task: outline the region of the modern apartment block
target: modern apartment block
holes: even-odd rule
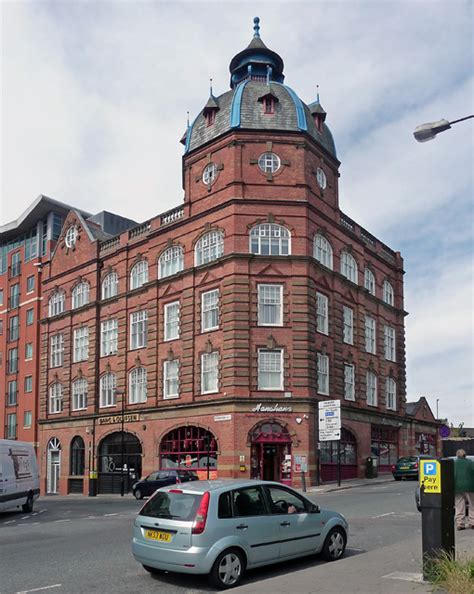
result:
[[[69,211],[51,259],[43,268],[43,300],[37,304],[41,327],[39,412],[43,490],[50,493],[89,492],[89,480],[98,477],[99,493],[118,491],[123,472],[130,484],[137,476],[176,467],[195,469],[202,477],[261,477],[299,486],[301,462],[308,461],[307,482],[333,479],[338,456],[335,442],[318,442],[318,401],[340,399],[343,425],[340,447],[343,478],[363,475],[367,457],[373,456],[385,472],[399,455],[412,452],[417,438],[436,443],[436,426],[431,413],[406,412],[403,258],[342,212],[339,203],[339,160],[320,99],[305,104],[284,82],[283,59],[262,42],[257,21],[252,42],[230,62],[230,90],[217,97],[213,93],[183,137],[184,204],[129,229],[110,235],[76,209]]]

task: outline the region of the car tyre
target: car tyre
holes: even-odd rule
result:
[[[143,495],[140,489],[136,489],[134,495],[137,500],[141,500],[143,497]]]
[[[212,586],[222,590],[232,588],[238,586],[241,581],[245,571],[245,564],[243,555],[238,549],[230,548],[222,552],[216,559],[209,575],[209,581]]]
[[[403,477],[395,477],[393,478],[397,481],[401,481],[401,478]]]
[[[22,508],[23,512],[27,513],[31,513],[33,510],[33,506],[34,504],[33,495],[29,493],[26,503],[22,505]]]
[[[321,553],[322,558],[327,561],[334,561],[340,559],[344,555],[347,539],[346,533],[342,527],[337,526],[329,532],[325,540]]]
[[[148,572],[153,575],[160,575],[162,572],[162,570],[152,567],[151,566],[143,565],[143,568]]]

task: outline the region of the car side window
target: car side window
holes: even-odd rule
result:
[[[232,492],[232,500],[234,512],[234,515],[238,517],[263,515],[267,513],[262,490],[258,487],[250,487],[236,490]]]
[[[157,480],[158,474],[160,473],[156,472],[153,472],[155,473],[151,473],[146,479],[148,481],[153,481]]]
[[[219,498],[218,507],[218,517],[222,519],[232,517],[231,492],[227,492],[221,494]]]
[[[279,514],[306,513],[307,511],[305,501],[296,494],[283,488],[275,486],[269,486],[267,489],[270,499],[272,507],[272,513]]]
[[[159,471],[161,472],[157,473],[157,479],[154,480],[161,479],[165,479],[169,477],[169,471]]]

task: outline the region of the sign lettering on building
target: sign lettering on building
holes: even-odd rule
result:
[[[278,404],[270,405],[265,405],[259,402],[253,409],[252,407],[252,412],[271,413],[279,413],[292,412],[292,406],[282,406]]]
[[[101,417],[98,420],[99,425],[118,424],[122,422],[122,415],[113,415],[115,416]],[[140,416],[137,412],[123,415],[123,419],[124,423],[132,422],[140,420]]]

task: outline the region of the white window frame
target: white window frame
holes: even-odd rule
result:
[[[72,411],[85,410],[87,407],[88,387],[88,383],[86,378],[79,378],[72,382]]]
[[[258,161],[258,165],[261,171],[267,174],[269,173],[274,174],[280,169],[281,165],[281,159],[277,154],[270,151],[266,151],[259,156]]]
[[[317,332],[328,335],[329,321],[329,300],[327,296],[321,293],[317,292],[316,295],[316,326]]]
[[[325,395],[329,395],[330,376],[329,375],[329,356],[321,353],[317,353],[317,393]]]
[[[100,408],[105,408],[112,407],[116,405],[116,380],[117,382],[116,374],[112,372],[108,372],[100,377]]]
[[[26,410],[25,412],[24,410],[23,421],[23,428],[31,428],[32,426],[32,411],[30,410]]]
[[[376,284],[375,277],[372,271],[367,267],[365,267],[364,274],[364,286],[366,290],[368,290],[369,293],[374,296],[376,295]]]
[[[208,332],[219,328],[219,289],[209,290],[201,294],[201,332]]]
[[[82,327],[75,329],[73,333],[73,362],[84,361],[88,359],[89,339],[88,326],[82,326]]]
[[[353,345],[354,343],[354,313],[353,309],[349,307],[344,305],[343,308],[343,343]]]
[[[198,266],[203,265],[216,260],[224,255],[224,235],[222,231],[218,230],[213,230],[202,236],[197,242],[195,246],[195,265]]]
[[[147,333],[148,313],[145,309],[135,312],[130,314],[130,350],[134,350],[146,347],[147,343]]]
[[[284,391],[284,360],[283,349],[263,349],[258,349],[258,390],[265,391]],[[272,381],[275,377],[277,381]]]
[[[171,341],[180,338],[180,301],[175,301],[164,305],[164,341]],[[171,318],[170,312],[171,312],[176,308],[176,315]]]
[[[317,182],[319,186],[322,190],[326,189],[327,185],[327,177],[324,171],[321,167],[318,167],[316,171],[316,176]]]
[[[147,372],[146,368],[142,367],[138,367],[131,370],[129,374],[129,404],[133,404],[144,403],[147,401]]]
[[[263,283],[257,285],[258,301],[258,326],[283,326],[283,285],[279,284],[269,284]]]
[[[9,439],[16,439],[17,437],[17,416],[16,411],[15,413],[11,413],[7,414],[6,438]]]
[[[291,255],[291,232],[285,227],[275,223],[262,223],[254,226],[251,230],[249,236],[249,252],[256,255],[271,256],[287,256]]]
[[[163,362],[163,399],[170,399],[179,398],[179,362],[178,358],[173,360],[167,360]]]
[[[213,184],[217,177],[218,169],[218,164],[211,162],[206,165],[203,171],[202,175],[202,179],[203,183],[207,186]]]
[[[26,375],[24,378],[24,391],[25,393],[29,393],[33,392],[33,376],[31,375]]]
[[[365,349],[367,353],[376,354],[376,320],[370,316],[366,315],[365,318]]]
[[[313,255],[316,260],[326,267],[332,270],[333,268],[333,250],[331,245],[327,238],[321,234],[317,233],[314,238],[313,249]]]
[[[158,278],[161,279],[171,276],[180,272],[184,269],[184,249],[180,246],[171,246],[162,253],[158,262]]]
[[[383,301],[389,305],[394,306],[394,289],[392,285],[389,281],[385,280],[383,283],[382,297]]]
[[[201,354],[201,394],[217,393],[219,390],[219,351],[212,351],[214,352]]]
[[[396,361],[396,333],[395,328],[384,324],[384,349],[385,359],[394,362]]]
[[[344,363],[344,399],[348,401],[355,401],[355,368],[354,364]]]
[[[130,274],[130,290],[136,289],[141,287],[148,282],[148,262],[145,260],[141,260],[132,267]]]
[[[377,377],[375,373],[369,370],[368,369],[366,376],[366,393],[367,405],[372,406],[377,406]]]
[[[63,365],[64,344],[64,337],[63,333],[58,333],[51,336],[50,345],[50,367],[52,368],[59,367]]]
[[[109,356],[117,353],[118,347],[118,319],[114,318],[114,319],[105,320],[101,322],[101,357],[105,356]]]
[[[340,271],[343,276],[350,281],[358,285],[358,268],[357,263],[354,257],[347,250],[343,250],[341,253]]]
[[[34,353],[33,347],[33,343],[31,342],[25,344],[25,360],[31,360],[33,357],[33,351]]]
[[[89,283],[85,282],[80,282],[73,288],[72,293],[72,303],[71,305],[72,309],[76,309],[85,305],[89,303],[89,294],[90,288]]]
[[[102,299],[106,299],[111,298],[118,295],[118,274],[115,272],[111,272],[103,279],[101,287],[101,295]]]
[[[61,383],[55,382],[50,386],[49,391],[49,414],[58,414],[62,412],[63,408],[63,404],[62,400],[63,396],[63,387]]]
[[[396,398],[397,386],[396,381],[391,377],[386,377],[386,387],[385,385],[386,392],[386,406],[388,410],[392,410],[397,411],[397,405]]]
[[[66,297],[65,292],[61,290],[57,290],[52,295],[49,300],[49,318],[60,314],[65,311],[65,303]]]

